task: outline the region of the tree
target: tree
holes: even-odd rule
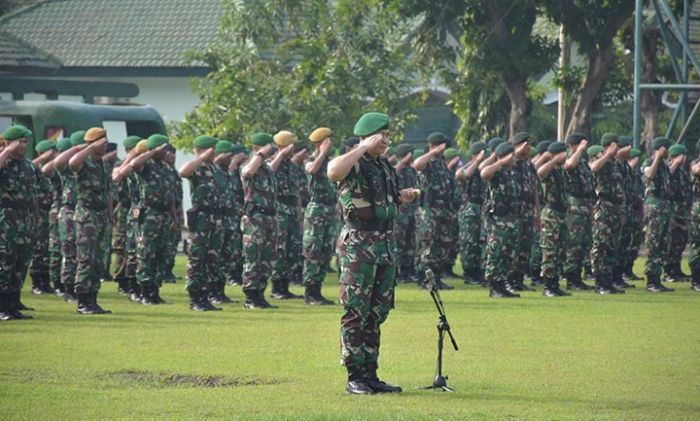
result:
[[[273,0],[262,2],[252,0],[234,1],[226,1],[218,40],[205,51],[192,53],[192,58],[206,63],[214,69],[206,78],[194,83],[202,102],[174,129],[178,147],[191,148],[191,138],[202,133],[242,141],[252,132],[288,129],[297,132],[301,137],[321,124],[332,127],[338,138],[351,135],[354,122],[366,110],[386,111],[392,118],[392,135],[398,138],[406,124],[414,117],[412,112],[423,96],[410,94],[415,87],[414,65],[402,47],[401,36],[408,30],[407,24],[373,0]]]

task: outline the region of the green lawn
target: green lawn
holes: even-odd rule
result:
[[[404,394],[388,396],[351,396],[344,394],[345,371],[339,364],[338,323],[342,308],[338,305],[318,308],[307,307],[299,300],[280,303],[279,310],[250,312],[239,304],[227,305],[223,312],[189,312],[183,282],[164,286],[162,296],[172,304],[157,306],[136,305],[117,295],[115,283],[104,283],[100,302],[115,313],[107,316],[79,316],[73,305],[51,296],[32,296],[25,285],[24,303],[36,307],[35,320],[0,323],[0,406],[2,419],[141,419],[164,418],[189,419],[217,418],[318,419],[636,419],[700,419],[700,294],[689,291],[689,283],[675,284],[676,293],[653,295],[644,291],[642,282],[637,282],[637,289],[620,296],[599,296],[589,292],[565,298],[544,298],[540,292],[525,293],[521,300],[489,300],[486,290],[450,280],[457,288],[442,295],[460,350],[445,349],[445,370],[455,394],[415,389],[432,382],[435,366],[436,311],[428,293],[412,285],[400,285],[397,291],[397,307],[384,325],[380,375],[404,387]],[[337,296],[335,277],[329,274],[326,296]],[[240,288],[228,288],[228,294],[241,300]],[[184,273],[184,259],[179,257],[178,274]]]

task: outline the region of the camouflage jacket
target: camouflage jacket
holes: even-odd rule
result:
[[[670,174],[669,199],[673,202],[689,205],[692,203],[692,183],[689,172],[686,166],[682,165],[672,174]]]
[[[422,193],[421,198],[421,206],[447,209],[451,209],[453,205],[454,189],[454,181],[444,160],[440,158],[436,158],[430,160],[426,166],[421,172],[423,176],[421,179],[421,189]]]
[[[61,199],[62,203],[62,206],[73,207],[75,206],[77,199],[76,191],[77,187],[77,182],[75,173],[67,166],[60,171],[57,171],[61,180],[62,190],[62,195]]]
[[[468,202],[482,204],[486,196],[486,185],[481,178],[478,170],[470,177],[464,180],[463,185],[463,191],[461,205],[464,205]]]
[[[173,208],[175,203],[171,188],[168,184],[168,180],[165,167],[167,164],[163,161],[157,161],[150,159],[135,173],[138,181],[139,193],[139,203],[146,208],[153,209],[160,212],[170,212]]]
[[[644,187],[643,176],[640,170],[638,169],[632,169],[631,176],[631,185],[630,206],[634,209],[639,210],[643,208],[644,196]]]
[[[31,214],[34,208],[37,195],[37,178],[36,169],[32,162],[25,158],[19,159],[15,159],[9,158],[6,162],[4,167],[0,171],[0,208],[9,208],[20,209],[24,213]]]
[[[569,197],[579,199],[595,199],[595,187],[594,178],[587,161],[581,159],[578,165],[569,170],[565,170],[566,188]]]
[[[284,211],[290,208],[296,207],[299,202],[298,199],[298,183],[294,175],[293,164],[290,159],[284,159],[280,164],[277,171],[274,174],[276,182],[275,189],[278,209]]]
[[[612,160],[607,162],[601,170],[593,175],[596,183],[596,193],[599,200],[603,200],[607,202],[611,202],[617,205],[624,205],[625,201],[624,181],[617,165]]]
[[[541,186],[540,181],[533,163],[529,159],[518,160],[516,159],[514,168],[513,169],[513,175],[515,179],[515,189],[519,192],[519,196],[514,199],[524,203],[534,204],[538,202],[541,194]]]
[[[565,211],[567,206],[566,184],[564,170],[562,167],[552,169],[542,181],[544,194],[543,197],[544,205],[554,210],[561,211]]]
[[[219,185],[218,187],[221,192],[220,201],[220,205],[225,215],[233,216],[239,206],[235,203],[233,190],[231,184],[232,175],[225,166],[223,167],[217,164],[214,165],[215,180]]]
[[[188,178],[190,185],[190,192],[191,202],[195,210],[211,213],[220,213],[222,210],[220,200],[222,193],[219,188],[221,184],[216,182],[215,178],[215,169],[213,163],[202,163]]]
[[[272,212],[277,209],[276,200],[276,175],[267,164],[263,162],[256,173],[251,177],[247,178],[243,178],[241,173],[244,196],[244,201],[267,211]]]
[[[83,163],[81,167],[75,172],[76,176],[76,194],[77,204],[81,204],[83,207],[94,210],[106,210],[108,205],[109,189],[108,178],[105,166],[100,159],[95,160],[89,156]]]
[[[313,175],[308,175],[308,190],[310,194],[310,200],[313,202],[330,206],[336,205],[337,199],[337,192],[334,183],[331,183],[327,175],[327,168],[329,159],[327,156],[318,172]]]
[[[498,171],[488,183],[488,189],[485,209],[488,215],[493,216],[504,216],[511,215],[519,211],[514,206],[520,197],[521,192],[516,185],[516,180],[513,169],[509,168],[503,168]]]
[[[670,179],[670,172],[668,166],[665,161],[662,160],[659,164],[657,171],[653,179],[645,179],[645,199],[651,200],[656,199],[664,200],[668,199]],[[647,158],[642,167],[643,168],[652,165],[652,160]]]
[[[51,207],[54,209],[59,209],[61,205],[62,201],[62,188],[61,177],[55,170],[50,179],[52,186],[52,202]]]
[[[47,211],[51,208],[54,196],[54,190],[51,178],[44,175],[39,168],[32,163],[36,177],[36,199],[39,209]]]
[[[398,193],[398,178],[395,170],[384,157],[375,157],[365,154],[355,165],[350,172],[339,184],[340,203],[343,209],[343,218],[346,222],[351,221],[393,220],[397,213],[399,200]]]
[[[303,163],[297,164],[291,161],[291,169],[292,177],[296,185],[295,189],[297,192],[301,202],[301,206],[305,208],[310,200],[310,194],[309,187],[307,179],[307,175],[305,171]]]
[[[418,173],[414,168],[409,165],[397,172],[398,186],[399,191],[408,188],[418,188],[419,184],[419,180]],[[417,201],[412,202],[412,203],[404,205],[405,207],[410,208],[414,208],[418,207]]]

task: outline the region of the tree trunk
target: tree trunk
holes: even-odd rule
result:
[[[594,103],[597,96],[608,77],[615,58],[615,46],[612,39],[609,44],[588,57],[587,62],[587,70],[586,75],[582,83],[580,92],[572,112],[571,119],[567,131],[567,135],[576,132],[580,132],[590,136],[591,123],[590,121]]]
[[[641,111],[644,121],[644,127],[641,138],[640,146],[648,151],[652,140],[657,135],[659,123],[658,116],[660,111],[662,94],[661,91],[646,90],[642,90],[641,97]],[[647,31],[644,35],[642,48],[644,61],[643,63],[642,83],[653,83],[656,81],[658,68],[658,54],[657,56],[659,37],[659,33],[656,29]]]
[[[516,133],[525,131],[526,127],[526,120],[529,112],[528,107],[528,100],[526,94],[527,80],[513,75],[506,75],[504,78],[504,86],[508,95],[511,105],[509,121],[509,138],[512,138]]]

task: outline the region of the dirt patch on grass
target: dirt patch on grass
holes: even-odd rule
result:
[[[270,385],[279,384],[283,382],[277,379],[242,378],[238,377],[211,375],[199,375],[172,373],[155,372],[136,370],[126,370],[104,374],[103,379],[148,387],[159,388],[190,387],[211,388],[249,386]]]

